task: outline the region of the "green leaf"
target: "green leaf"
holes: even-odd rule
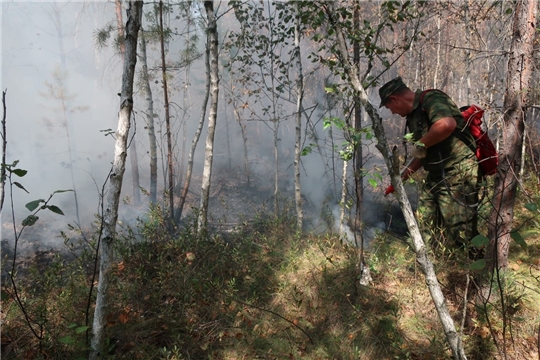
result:
[[[78,334],[85,332],[89,329],[89,326],[80,326],[75,329],[75,332]]]
[[[469,269],[472,270],[480,270],[485,268],[486,264],[485,259],[479,259],[470,264]]]
[[[16,169],[11,172],[20,177],[21,177],[25,176],[27,173],[27,171],[22,169]]]
[[[64,344],[69,345],[73,345],[75,342],[75,340],[70,336],[66,336],[58,339],[58,341]]]
[[[63,211],[61,209],[54,205],[51,205],[47,206],[48,209],[57,214],[64,215]]]
[[[306,156],[312,152],[312,147],[310,146],[306,146],[306,147],[302,149],[301,156]]]
[[[404,140],[408,141],[412,141],[413,139],[413,135],[414,137],[413,133],[408,133],[404,135]]]
[[[516,230],[512,230],[510,234],[511,238],[517,243],[525,250],[527,249],[527,245],[524,239],[520,233]]]
[[[534,203],[528,203],[523,206],[528,210],[532,212],[536,212],[538,210],[538,206]]]
[[[471,240],[471,243],[475,248],[480,249],[488,246],[489,244],[489,239],[485,236],[480,234],[476,236]]]
[[[325,130],[333,125],[332,124],[332,123],[330,119],[324,119],[323,124],[323,130]]]
[[[22,221],[22,225],[25,226],[31,226],[35,224],[39,218],[40,217],[38,217],[34,215],[30,215]]]
[[[27,193],[29,193],[21,184],[17,182],[13,182],[13,184],[23,190]]]
[[[53,194],[60,193],[68,192],[72,192],[74,190],[70,189],[66,189],[68,190],[57,190],[53,192]]]
[[[29,202],[24,206],[30,211],[34,211],[40,204],[45,202],[45,200],[41,199],[40,199]]]
[[[374,188],[378,187],[377,186],[377,181],[374,179],[369,179],[368,181],[370,185]]]
[[[328,93],[334,93],[335,91],[336,90],[332,87],[324,87],[325,92]]]

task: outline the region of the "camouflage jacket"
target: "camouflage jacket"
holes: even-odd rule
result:
[[[421,108],[419,105],[420,98],[422,91],[417,90],[412,112],[406,117],[408,130],[413,134],[414,141],[417,141],[427,132],[430,126],[440,119],[446,117],[452,117],[456,120],[457,126],[455,131],[461,131],[470,142],[474,145],[474,140],[470,132],[466,126],[466,122],[457,106],[445,93],[438,91],[430,91],[425,93]],[[424,169],[432,175],[443,174],[443,168],[445,172],[450,172],[456,163],[459,163],[467,158],[475,157],[474,153],[465,143],[461,141],[455,136],[451,135],[446,139],[439,143],[427,149],[427,155],[423,162]]]

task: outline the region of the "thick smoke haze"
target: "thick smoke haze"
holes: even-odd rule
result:
[[[88,3],[2,2],[2,88],[7,91],[6,99],[7,113],[7,142],[6,162],[19,161],[18,167],[29,171],[25,177],[17,179],[31,194],[27,194],[17,188],[14,192],[17,216],[23,216],[26,212],[19,206],[31,200],[46,198],[56,190],[72,189],[76,187],[81,212],[93,213],[97,210],[97,189],[105,180],[114,149],[114,138],[105,136],[100,130],[116,128],[116,110],[118,100],[115,95],[120,83],[120,58],[109,49],[97,50],[93,39],[94,29],[105,26],[114,10],[111,3]],[[52,203],[65,206],[66,220],[73,221],[72,193],[57,194]],[[3,212],[9,209],[7,201]],[[9,198],[9,188],[6,193]]]
[[[13,192],[15,214],[18,223],[30,213],[23,205],[35,199],[45,199],[56,190],[77,190],[81,227],[90,226],[98,210],[100,195],[110,169],[114,151],[114,133],[116,129],[122,71],[122,58],[111,37],[104,48],[96,44],[97,30],[109,27],[116,29],[115,2],[32,2],[4,1],[2,5],[2,89],[7,91],[7,143],[6,164],[18,160],[18,168],[27,170],[29,174],[17,180],[28,190],[29,194],[16,187]],[[188,68],[173,71],[170,79],[171,111],[177,165],[185,161],[201,114],[201,101],[204,96],[205,72],[203,52],[205,38],[203,29],[196,22],[191,25],[190,34],[198,36],[198,55]],[[329,168],[334,151],[325,136],[321,120],[325,102],[323,78],[305,77],[311,98],[306,101],[305,107],[318,109],[313,113],[320,120],[312,120],[324,153],[322,157],[316,152],[302,158],[302,185],[307,207],[318,207],[329,197],[336,207],[341,191],[341,164],[336,165],[336,173],[332,174]],[[231,106],[226,102],[228,77],[221,78],[221,88],[214,158],[214,172],[244,180],[242,135]],[[258,185],[271,190],[273,175],[273,136],[270,124],[244,113],[250,166]],[[158,43],[148,43],[148,63],[154,100],[158,141],[158,199],[162,198],[166,158],[166,146],[159,48]],[[132,128],[136,132],[130,140],[137,147],[141,188],[149,189],[149,149],[145,113],[145,95],[136,82]],[[288,115],[280,124],[280,186],[283,193],[293,199],[294,118]],[[66,213],[64,217],[49,213],[40,213],[42,226],[61,230],[77,221],[73,191],[54,195],[51,204],[57,205]],[[130,155],[128,151],[120,212],[121,216],[135,218],[143,210],[148,197],[143,194],[143,206],[135,208],[129,203],[132,193]],[[197,175],[201,173],[206,134],[203,130],[197,149],[191,191],[198,196],[200,185]],[[2,239],[13,239],[5,224],[11,221],[10,188],[6,183],[6,199],[2,213]],[[167,43],[167,58],[178,60],[185,45],[186,36],[177,36]],[[221,21],[220,43],[226,42],[227,26],[238,26],[232,21]],[[370,161],[368,167],[381,162],[373,150],[373,144],[369,144]],[[325,115],[341,116],[342,108],[325,109]],[[171,27],[182,27],[187,25],[170,17]],[[333,145],[340,147],[343,140],[335,133]],[[305,61],[306,74],[310,69],[310,62]],[[372,221],[379,224],[384,213]],[[42,241],[53,243],[60,241],[54,238]],[[205,11],[191,10],[200,16]],[[142,27],[149,27],[146,17]],[[251,104],[251,109],[264,106]],[[312,140],[306,138],[304,146]]]

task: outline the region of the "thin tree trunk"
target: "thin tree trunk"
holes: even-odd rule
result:
[[[127,10],[126,37],[125,35],[126,53],[122,81],[122,88],[120,96],[120,106],[113,164],[109,178],[109,188],[107,192],[107,207],[103,217],[103,237],[101,243],[101,250],[99,280],[97,290],[97,296],[92,329],[93,333],[90,356],[91,360],[105,357],[107,348],[105,336],[106,310],[108,303],[108,291],[113,260],[113,249],[116,236],[116,228],[120,196],[125,168],[128,135],[130,126],[130,118],[133,107],[133,86],[137,57],[136,52],[138,34],[142,18],[143,1],[129,1]]]
[[[7,90],[4,90],[2,96],[3,115],[1,123],[2,129],[2,134],[1,132],[2,140],[2,164],[6,164],[7,137],[6,126],[7,107],[6,106],[6,96]],[[0,173],[0,211],[2,210],[5,197],[4,187],[5,183],[6,175],[6,170],[5,166],[1,166]]]
[[[211,179],[213,155],[213,151],[218,104],[219,86],[218,57],[218,42],[217,25],[214,10],[214,1],[204,1],[205,11],[206,9],[208,23],[207,32],[207,46],[209,47],[210,79],[210,104],[208,124],[204,165],[202,180],[202,186],[198,225],[198,233],[200,234],[206,229],[208,213],[208,208]]]
[[[437,88],[438,84],[438,76],[440,65],[441,39],[442,36],[441,31],[442,33],[441,26],[441,16],[442,15],[438,14],[437,19],[437,38],[438,38],[436,54],[436,65],[434,71],[434,73],[433,88]]]
[[[358,258],[358,279],[360,279],[360,284],[364,285],[368,285],[371,280],[368,267],[364,266],[364,249],[363,212],[363,203],[364,195],[363,182],[364,178],[363,173],[363,154],[362,141],[360,140],[355,145],[355,154],[354,159],[355,161],[353,174],[355,183],[356,203],[356,209],[354,229],[354,239],[357,250]],[[354,98],[354,127],[356,135],[361,134],[362,127],[361,124],[361,104],[359,100]],[[360,47],[358,41],[353,41],[353,64],[356,68],[358,74],[360,71]],[[356,30],[360,27],[360,11],[359,6],[357,3],[354,10],[354,26]]]
[[[160,40],[161,50],[162,74],[164,100],[165,116],[166,126],[167,148],[168,184],[165,186],[169,201],[169,218],[171,221],[174,217],[174,173],[172,145],[172,136],[170,120],[169,104],[168,91],[165,55],[164,33],[163,20],[163,1],[159,1]]]
[[[243,149],[244,165],[246,176],[247,183],[248,187],[251,186],[251,181],[249,164],[248,153],[247,139],[246,128],[244,124],[243,124],[239,113],[238,108],[236,105],[236,101],[232,101],[233,107],[233,109],[235,116],[237,122],[238,122],[242,136],[243,145]]]
[[[122,60],[124,60],[125,54],[125,43],[123,42],[124,34],[124,28],[122,12],[122,0],[115,0],[115,6],[117,30],[117,36],[120,41],[119,42],[119,48],[122,58]]]
[[[348,161],[343,161],[342,175],[341,184],[340,212],[339,221],[339,234],[345,237],[347,241],[352,241],[348,236],[348,225],[345,223],[347,222],[346,215],[347,193],[348,181],[347,183],[348,171]]]
[[[179,163],[178,178],[177,177],[174,193],[179,195],[181,198],[185,159],[185,155],[187,139],[187,122],[190,117],[188,111],[189,105],[188,103],[189,99],[190,77],[191,63],[186,57],[186,67],[184,71],[184,79],[182,105],[183,109],[182,114],[182,135],[180,159]],[[187,22],[187,26],[185,38],[186,46],[187,48],[189,46],[191,33],[191,27],[192,21],[190,13],[191,7],[187,6],[185,10]],[[176,208],[174,216],[175,221],[177,224],[180,218],[177,219],[177,213],[180,217],[182,211],[179,212]]]
[[[157,145],[154,120],[153,99],[152,91],[150,85],[147,62],[146,40],[143,28],[141,26],[140,33],[140,54],[142,69],[142,74],[144,82],[144,87],[147,111],[146,112],[146,116],[149,140],[150,158],[150,203],[156,203],[157,199]]]
[[[203,98],[201,109],[201,113],[198,126],[194,137],[192,143],[188,157],[186,176],[175,215],[174,219],[177,225],[180,221],[187,196],[192,176],[194,159],[193,161],[195,151],[202,132],[206,115],[206,110],[208,103],[211,83],[210,80],[210,47],[206,45],[205,57],[206,79],[204,100]]]
[[[301,58],[300,43],[301,32],[300,25],[300,11],[298,8],[298,3],[296,3],[295,44],[295,48],[297,68],[297,94],[296,117],[296,122],[295,133],[296,137],[295,146],[294,169],[295,199],[297,222],[297,229],[301,232],[303,223],[303,214],[301,193],[300,170],[301,144],[302,112],[302,105],[304,94],[304,89],[303,70]]]
[[[274,216],[277,218],[279,215],[279,150],[278,152],[279,144],[278,132],[279,130],[279,122],[277,118],[272,119],[273,127],[273,132],[274,138],[273,136],[274,152]],[[275,111],[274,114],[275,116]]]
[[[494,192],[489,224],[489,234],[490,242],[486,256],[489,269],[499,268],[504,269],[508,267],[508,253],[511,233],[513,228],[514,208],[519,174],[527,104],[533,67],[533,46],[535,38],[536,25],[537,5],[535,1],[518,0],[516,4],[513,22],[513,32],[506,80],[507,82],[503,105],[504,109],[502,136],[499,151],[499,169],[495,177]]]
[[[374,132],[378,141],[377,148],[382,154],[386,162],[391,178],[392,184],[396,190],[396,196],[399,203],[409,230],[413,249],[429,290],[452,353],[456,360],[465,360],[466,356],[453,320],[449,311],[432,263],[428,256],[428,252],[417,223],[410,203],[406,195],[404,187],[399,174],[399,161],[397,155],[390,152],[384,129],[382,124],[382,120],[376,110],[370,102],[367,94],[359,79],[356,68],[351,64],[344,34],[338,23],[333,17],[335,13],[333,2],[329,2],[327,12],[330,22],[335,32],[340,59],[362,104],[371,118]]]
[[[467,49],[465,53],[466,65],[466,82],[467,86],[465,88],[465,104],[470,104],[470,88],[471,82],[470,84],[471,66],[471,50],[472,46],[470,38],[470,29],[471,27],[469,23],[469,0],[465,0],[464,4],[465,18],[465,41]]]
[[[130,157],[130,162],[132,174],[132,190],[133,202],[135,205],[139,205],[141,201],[140,186],[140,178],[138,164],[138,159],[136,142],[134,138],[135,136],[135,128],[130,126],[130,132],[129,137],[133,140],[129,142]],[[117,23],[117,34],[120,39],[124,38],[124,28],[122,16],[122,0],[115,0]],[[125,58],[125,46],[124,42],[120,42],[120,51],[123,62]]]

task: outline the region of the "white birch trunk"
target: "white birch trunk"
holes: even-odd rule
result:
[[[157,144],[155,130],[153,104],[153,99],[151,87],[150,87],[147,63],[146,42],[144,31],[141,26],[140,33],[140,56],[142,68],[142,74],[144,81],[144,86],[146,105],[147,109],[146,114],[146,121],[148,129],[150,156],[150,203],[156,203],[157,199]]]
[[[399,203],[409,230],[413,249],[429,290],[452,353],[456,360],[465,360],[466,356],[452,318],[449,311],[432,263],[428,256],[428,252],[420,231],[410,203],[406,195],[404,187],[399,174],[399,165],[397,154],[391,154],[381,119],[376,110],[369,101],[367,93],[359,80],[357,70],[350,61],[345,37],[339,23],[333,19],[335,13],[333,2],[328,2],[328,16],[336,34],[337,44],[343,66],[349,77],[351,84],[371,119],[375,135],[378,141],[377,148],[382,154],[387,164],[392,184],[396,190],[396,197]]]
[[[163,1],[159,1],[159,18],[161,57],[161,67],[165,114],[167,146],[167,183],[165,187],[165,191],[169,201],[169,227],[174,219],[174,175],[172,135],[170,111],[170,107],[168,87],[167,74],[165,55],[165,45],[163,19]]]
[[[208,213],[208,208],[211,179],[213,155],[213,148],[217,115],[219,90],[218,57],[218,44],[217,25],[214,10],[214,5],[213,1],[204,1],[205,8],[208,22],[207,27],[207,46],[209,47],[210,61],[210,104],[206,144],[202,182],[201,197],[198,224],[198,233],[200,234],[206,229]]]
[[[7,89],[3,91],[2,97],[3,115],[1,123],[2,133],[1,132],[2,140],[2,164],[6,164],[7,137],[6,118],[7,114],[6,101],[6,97]],[[5,184],[6,174],[6,170],[5,166],[2,166],[0,172],[0,211],[2,210],[5,196],[4,188]]]
[[[128,1],[127,18],[125,37],[125,45],[126,49],[122,81],[122,88],[120,96],[120,108],[118,118],[118,127],[116,135],[115,151],[112,168],[109,178],[109,188],[107,192],[107,207],[103,216],[103,235],[101,243],[100,269],[96,303],[93,322],[90,359],[97,359],[106,356],[105,326],[106,322],[106,308],[108,304],[108,290],[113,260],[113,249],[116,236],[116,228],[120,196],[125,169],[127,140],[130,126],[130,117],[133,107],[133,83],[137,58],[136,54],[138,34],[141,22],[143,1]]]
[[[206,81],[205,88],[205,94],[202,102],[200,119],[188,156],[187,171],[178,207],[175,214],[175,221],[178,225],[180,221],[185,203],[188,193],[193,171],[194,154],[202,132],[206,115],[206,108],[208,104],[211,83],[210,82],[210,50],[208,45],[205,52]]]
[[[348,241],[353,239],[349,239],[348,234],[346,222],[346,211],[345,213],[347,198],[347,178],[348,162],[343,160],[342,179],[342,188],[340,202],[339,230],[339,234],[343,237]]]
[[[129,148],[130,152],[129,156],[130,160],[132,176],[132,188],[133,202],[135,205],[139,205],[141,201],[140,186],[140,180],[138,162],[137,147],[137,143],[134,138],[135,132],[133,128],[130,128],[129,138],[133,138],[133,141],[130,141]],[[124,31],[122,13],[122,0],[115,0],[117,23],[117,33],[119,38],[124,38]],[[125,56],[125,46],[124,42],[119,44],[122,59],[124,62]]]
[[[303,216],[301,192],[300,173],[301,142],[302,114],[302,105],[304,93],[303,68],[301,59],[300,42],[301,31],[300,26],[300,18],[299,14],[298,3],[296,3],[295,39],[295,48],[297,68],[297,86],[296,123],[295,133],[296,137],[295,144],[294,171],[295,199],[297,221],[297,229],[301,232],[303,223]]]

